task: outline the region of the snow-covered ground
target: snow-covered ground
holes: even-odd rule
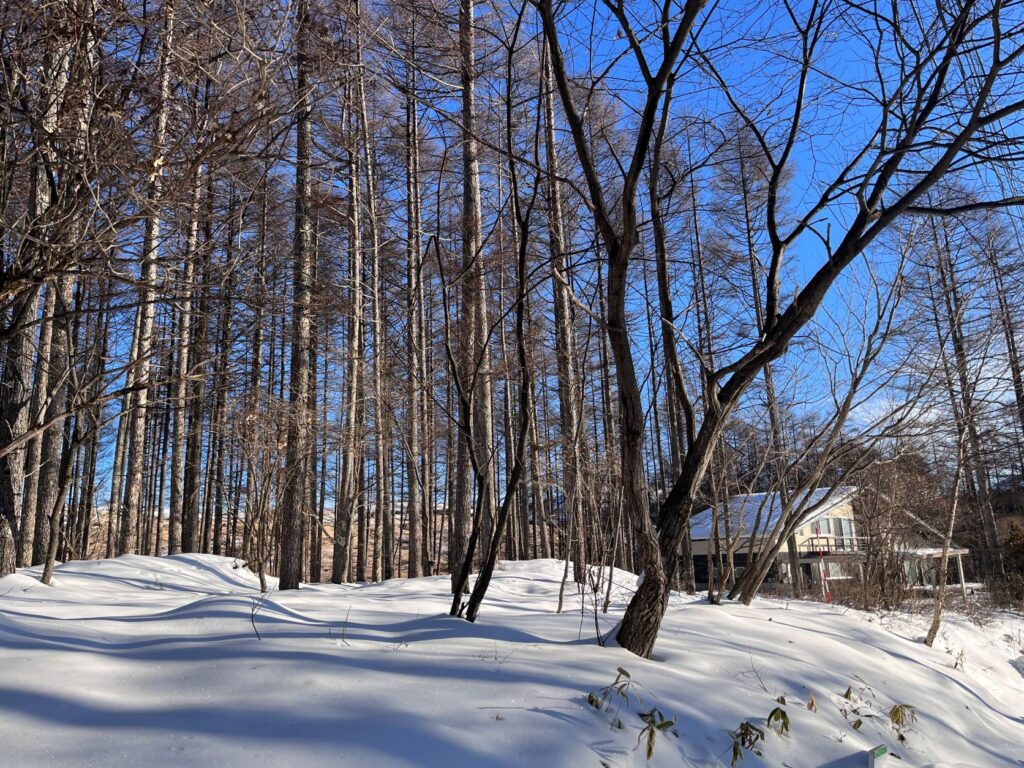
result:
[[[922,646],[923,619],[772,600],[716,607],[675,595],[651,662],[596,642],[592,601],[568,591],[566,612],[555,614],[562,567],[557,562],[502,563],[477,624],[447,618],[447,578],[397,580],[370,586],[317,585],[260,599],[257,578],[227,558],[189,555],[166,558],[127,557],[59,566],[51,588],[40,585],[32,568],[0,581],[0,767],[44,766],[276,766],[546,766],[729,766],[734,732],[744,720],[765,732],[759,756],[745,749],[739,766],[866,767],[865,749],[884,744],[900,756],[891,766],[1024,766],[1024,619],[1002,615],[981,626],[951,615],[933,649]],[[618,666],[626,669],[642,704],[631,698],[617,713],[598,711],[586,701],[616,679]],[[650,762],[638,742],[645,724],[638,714],[654,707],[677,724],[658,733]],[[606,632],[620,614],[635,578],[618,571],[612,611],[598,620]],[[911,705],[916,715],[900,742],[888,715],[894,705]],[[789,717],[789,735],[778,735],[765,721],[777,706]]]

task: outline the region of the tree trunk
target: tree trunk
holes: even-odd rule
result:
[[[33,564],[42,564],[46,560],[50,538],[50,526],[57,522],[63,510],[63,504],[59,494],[60,474],[64,452],[70,449],[65,444],[64,416],[68,413],[71,370],[70,321],[74,280],[69,277],[61,277],[52,287],[56,299],[54,309],[48,359],[45,363],[49,372],[47,391],[48,406],[45,413],[46,421],[53,421],[43,432],[37,481],[38,485],[32,557]]]
[[[182,552],[182,526],[185,496],[185,465],[187,397],[192,335],[193,285],[194,262],[198,239],[202,181],[199,170],[193,175],[187,239],[178,289],[182,297],[178,313],[178,329],[176,362],[174,380],[174,393],[171,405],[173,414],[171,461],[170,506],[168,526],[168,554],[173,555]],[[259,357],[257,348],[253,354],[258,361]]]
[[[32,287],[12,304],[10,319],[11,336],[6,347],[0,387],[0,446],[5,446],[23,435],[28,427],[31,374],[31,353],[33,329],[38,307],[38,289]],[[25,480],[24,471],[25,449],[15,449],[0,458],[0,577],[13,572],[18,562],[19,526],[22,519],[22,491]]]
[[[163,167],[169,109],[170,60],[174,34],[174,3],[169,0],[163,6],[164,26],[159,65],[159,89],[152,149],[152,164],[151,183],[147,193],[147,212],[141,261],[139,304],[136,329],[135,355],[129,377],[136,390],[129,397],[126,472],[123,504],[121,509],[117,551],[118,555],[138,552],[137,531],[142,494],[147,407],[149,395],[158,253],[161,225],[161,207],[163,203]]]
[[[39,502],[39,478],[42,455],[42,434],[38,433],[30,439],[25,452],[25,485],[22,510],[19,562],[24,566],[38,563],[34,558]],[[36,350],[35,370],[32,387],[32,402],[30,408],[30,419],[32,423],[45,422],[45,408],[49,390],[51,345],[56,307],[56,285],[50,284],[46,289]]]
[[[296,11],[297,37],[296,69],[297,73],[296,158],[296,174],[292,330],[289,399],[290,407],[286,453],[284,490],[282,502],[281,557],[279,571],[279,590],[297,589],[302,578],[303,562],[303,520],[305,515],[308,450],[308,404],[310,324],[310,290],[312,259],[312,222],[310,213],[311,187],[310,168],[312,95],[308,82],[310,25],[306,0],[299,0]]]
[[[350,311],[346,352],[349,369],[347,382],[344,444],[338,501],[340,509],[336,509],[332,572],[332,583],[341,583],[350,579],[351,565],[351,530],[359,496],[359,466],[361,462],[364,403],[362,390],[364,361],[363,328],[364,301],[362,279],[363,263],[361,213],[361,163],[354,142],[348,152],[349,220],[349,299]],[[357,135],[358,117],[356,110],[349,108],[345,114],[351,136]]]
[[[479,148],[476,129],[475,79],[475,0],[459,0],[459,34],[462,124],[461,130],[463,185],[461,231],[462,241],[461,311],[459,333],[459,375],[464,391],[460,399],[460,419],[463,425],[458,443],[454,513],[452,518],[449,564],[455,590],[464,560],[474,554],[467,549],[473,535],[474,485],[482,496],[476,500],[485,534],[493,524],[493,506],[490,485],[486,480],[490,472],[491,423],[490,387],[487,381],[486,279],[482,264],[482,247],[479,168]],[[474,472],[480,475],[474,484]]]
[[[581,474],[582,400],[576,335],[572,322],[570,275],[566,265],[563,209],[555,135],[554,112],[549,68],[546,55],[543,65],[543,102],[545,130],[544,138],[547,168],[548,223],[554,319],[556,363],[559,405],[559,421],[562,455],[562,470],[565,498],[565,517],[572,520],[576,534],[572,543],[573,572],[576,583],[583,583],[588,558],[585,546]]]
[[[940,628],[945,596],[948,571],[949,552],[955,527],[958,507],[960,481],[963,471],[964,445],[965,434],[961,432],[958,436],[956,455],[956,460],[943,539],[932,619],[928,632],[924,641],[927,646],[932,646]]]
[[[423,288],[419,185],[419,120],[416,99],[417,82],[414,64],[416,60],[415,30],[411,30],[412,42],[408,53],[405,74],[406,225],[406,336],[408,381],[406,417],[408,440],[406,451],[406,496],[405,515],[408,522],[408,573],[410,577],[419,577],[425,574],[424,523],[423,517],[428,510],[420,505],[422,490],[425,486],[421,442],[422,401],[420,392],[427,382],[422,378],[424,331],[422,323]]]

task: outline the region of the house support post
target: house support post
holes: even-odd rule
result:
[[[958,554],[956,557],[959,579],[962,592],[965,602],[967,601],[967,593],[962,562],[962,556]]]

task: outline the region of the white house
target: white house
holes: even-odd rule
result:
[[[794,535],[800,566],[806,580],[819,585],[823,580],[847,579],[855,575],[859,550],[853,506],[857,490],[854,486],[822,488],[796,495],[789,500],[789,509],[806,516]],[[738,575],[745,568],[752,553],[760,551],[783,513],[783,500],[778,492],[744,494],[730,497],[718,505],[717,526],[722,551],[731,544],[734,566]],[[691,521],[695,578],[697,584],[707,584],[709,573],[709,552],[713,561],[715,552],[712,508],[708,507],[694,515]],[[784,541],[768,577],[767,582],[790,582],[788,542]]]

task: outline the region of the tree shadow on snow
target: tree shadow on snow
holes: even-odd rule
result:
[[[153,732],[181,738],[200,737],[236,739],[243,743],[261,743],[298,751],[315,750],[341,755],[356,750],[365,750],[381,758],[390,758],[416,764],[427,755],[448,765],[494,765],[493,756],[477,751],[468,745],[445,737],[431,724],[430,719],[403,712],[376,710],[370,701],[323,715],[278,708],[270,702],[263,706],[236,707],[191,705],[173,705],[153,707],[110,707],[94,702],[84,703],[73,698],[25,689],[0,687],[0,711],[25,716],[63,728],[81,728],[103,740],[136,732],[148,739]]]

